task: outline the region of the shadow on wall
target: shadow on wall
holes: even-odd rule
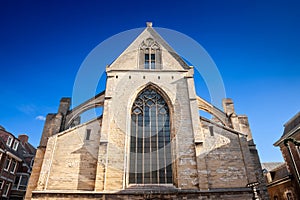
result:
[[[77,186],[77,190],[85,190],[89,191],[94,190],[95,181],[96,175],[97,164],[97,160],[90,152],[86,147],[88,145],[89,145],[87,141],[85,141],[81,148],[76,150],[77,151],[72,152],[72,154],[80,154],[79,167],[78,177]]]

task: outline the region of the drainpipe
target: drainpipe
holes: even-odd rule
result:
[[[289,154],[289,157],[290,155],[292,161],[293,167],[296,173],[296,177],[300,188],[300,177],[298,169],[295,161],[291,150],[289,145],[289,141],[290,142],[294,143],[295,146],[300,146],[300,142],[297,141],[293,138],[288,138],[284,140],[284,144],[288,150]]]

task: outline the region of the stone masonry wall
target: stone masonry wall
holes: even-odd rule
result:
[[[245,187],[249,183],[250,175],[251,174],[247,174],[247,168],[244,163],[249,163],[249,160],[244,160],[244,156],[242,152],[243,148],[241,143],[245,143],[247,146],[247,140],[241,141],[238,133],[234,133],[203,120],[202,121],[203,135],[204,139],[202,144],[197,144],[197,159],[200,187],[200,189],[226,188],[239,187]]]
[[[100,126],[97,120],[92,123],[88,123],[74,129],[68,130],[59,134],[57,134],[49,138],[41,172],[38,185],[37,190],[93,190],[95,186],[96,169],[100,136]],[[87,128],[91,130],[90,138],[86,141],[86,132]]]

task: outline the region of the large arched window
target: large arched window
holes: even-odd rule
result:
[[[170,122],[169,109],[166,102],[160,94],[152,87],[146,87],[138,96],[134,102],[131,111],[131,127],[130,150],[130,159],[129,184],[161,184],[172,183],[172,163],[170,137]]]
[[[161,69],[161,52],[160,45],[155,41],[151,38],[148,38],[142,42],[139,49],[140,54],[139,59],[140,70],[141,69]]]

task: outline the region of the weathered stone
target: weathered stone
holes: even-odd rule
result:
[[[251,133],[246,117],[238,116],[235,112],[232,100],[224,100],[225,112],[216,108],[196,95],[193,75],[194,71],[193,67],[189,67],[150,26],[106,69],[107,77],[106,90],[72,110],[69,110],[69,99],[62,99],[58,113],[49,116],[46,121],[41,142],[46,150],[41,149],[39,158],[42,162],[35,163],[35,168],[31,182],[32,186],[27,192],[27,199],[41,199],[165,199],[248,199],[252,199],[252,190],[246,187],[248,183],[257,182],[258,163],[259,159],[254,146],[249,147],[249,141]],[[145,88],[151,88],[161,95],[167,105],[170,118],[170,156],[172,160],[172,181],[167,184],[129,184],[131,124],[132,124],[131,113],[133,103]],[[79,113],[94,105],[103,107],[103,115],[98,119],[70,128]],[[155,45],[156,69],[144,69],[145,55],[141,53],[146,45]],[[199,108],[209,112],[214,115],[217,119],[211,120],[199,117]],[[90,138],[86,139],[88,129],[90,133]],[[269,199],[265,195],[262,199]],[[145,169],[150,167],[142,165]],[[143,154],[148,160],[147,154]]]

